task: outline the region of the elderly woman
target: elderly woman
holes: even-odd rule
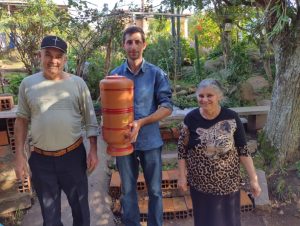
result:
[[[240,226],[240,163],[241,162],[245,167],[250,179],[251,190],[254,196],[258,196],[261,191],[252,159],[248,151],[244,129],[242,124],[236,112],[219,106],[223,96],[222,87],[219,82],[213,79],[204,79],[198,86],[196,93],[197,98],[200,108],[194,109],[186,115],[178,143],[178,153],[179,175],[178,184],[179,188],[185,191],[187,190],[187,180],[190,186],[190,191],[193,205],[194,221],[194,226]]]

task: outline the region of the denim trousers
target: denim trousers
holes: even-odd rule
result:
[[[147,226],[162,226],[163,222],[162,192],[161,188],[162,170],[161,147],[156,149],[148,150],[144,151],[136,150],[131,154],[126,156],[122,156],[116,157],[117,167],[119,171],[121,179],[122,185],[122,190],[121,203],[123,212],[122,217],[122,222],[127,226],[140,226],[140,213],[138,204],[137,185],[137,180],[139,173],[139,162],[143,170],[145,180],[147,188],[149,198],[148,209],[148,215]]]
[[[86,171],[87,167],[86,162],[86,152],[82,143],[78,148],[60,157],[44,156],[35,152],[32,152],[29,161],[30,168],[32,173],[32,180],[41,208],[43,219],[43,226],[63,226],[61,219],[61,191],[64,191],[66,195],[72,211],[73,221],[73,226],[90,226],[90,217],[88,199],[88,185]]]

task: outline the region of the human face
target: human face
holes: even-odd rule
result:
[[[127,55],[128,60],[134,61],[138,60],[142,60],[143,56],[143,52],[146,47],[146,43],[144,42],[143,42],[141,34],[138,31],[137,33],[129,34],[126,35],[125,38],[123,45],[125,51]]]
[[[40,55],[41,63],[43,70],[44,76],[49,79],[57,79],[61,78],[64,66],[66,62],[66,57],[65,53],[58,49],[54,48],[45,48],[40,51]]]
[[[197,98],[199,106],[204,110],[209,111],[214,111],[218,109],[220,105],[219,104],[221,97],[219,93],[212,87],[207,86],[209,87],[200,88],[197,92]]]

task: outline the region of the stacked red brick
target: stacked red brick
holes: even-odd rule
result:
[[[24,182],[17,181],[14,171],[15,140],[14,127],[15,120],[16,116],[15,112],[17,108],[14,106],[13,97],[10,95],[0,95],[0,216],[7,213],[12,212],[18,209],[22,209],[27,208],[31,206],[31,196],[32,191],[30,182],[30,178],[25,178]]]
[[[162,176],[163,204],[163,216],[164,220],[182,219],[193,216],[193,210],[192,205],[191,198],[188,192],[184,193],[180,192],[177,187],[177,182],[178,174],[176,169],[174,170],[163,171]],[[137,187],[139,194],[139,202],[141,222],[147,222],[148,205],[148,201],[145,181],[142,173],[140,173],[138,178]],[[119,200],[121,193],[121,181],[118,172],[113,172],[112,174],[109,191],[111,196],[115,200]],[[241,212],[249,211],[253,210],[253,204],[251,200],[245,191],[241,190]]]

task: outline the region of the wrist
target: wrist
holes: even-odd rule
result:
[[[97,153],[97,147],[91,147],[90,150],[90,152],[94,152]]]
[[[16,158],[20,159],[18,158],[24,158],[25,157],[23,152],[21,151],[16,150],[15,154],[15,158]]]
[[[140,118],[142,119],[137,120],[137,123],[140,129],[142,127],[145,125],[145,118]]]
[[[255,177],[251,178],[250,179],[250,183],[257,183],[258,181],[258,179],[256,175]]]

